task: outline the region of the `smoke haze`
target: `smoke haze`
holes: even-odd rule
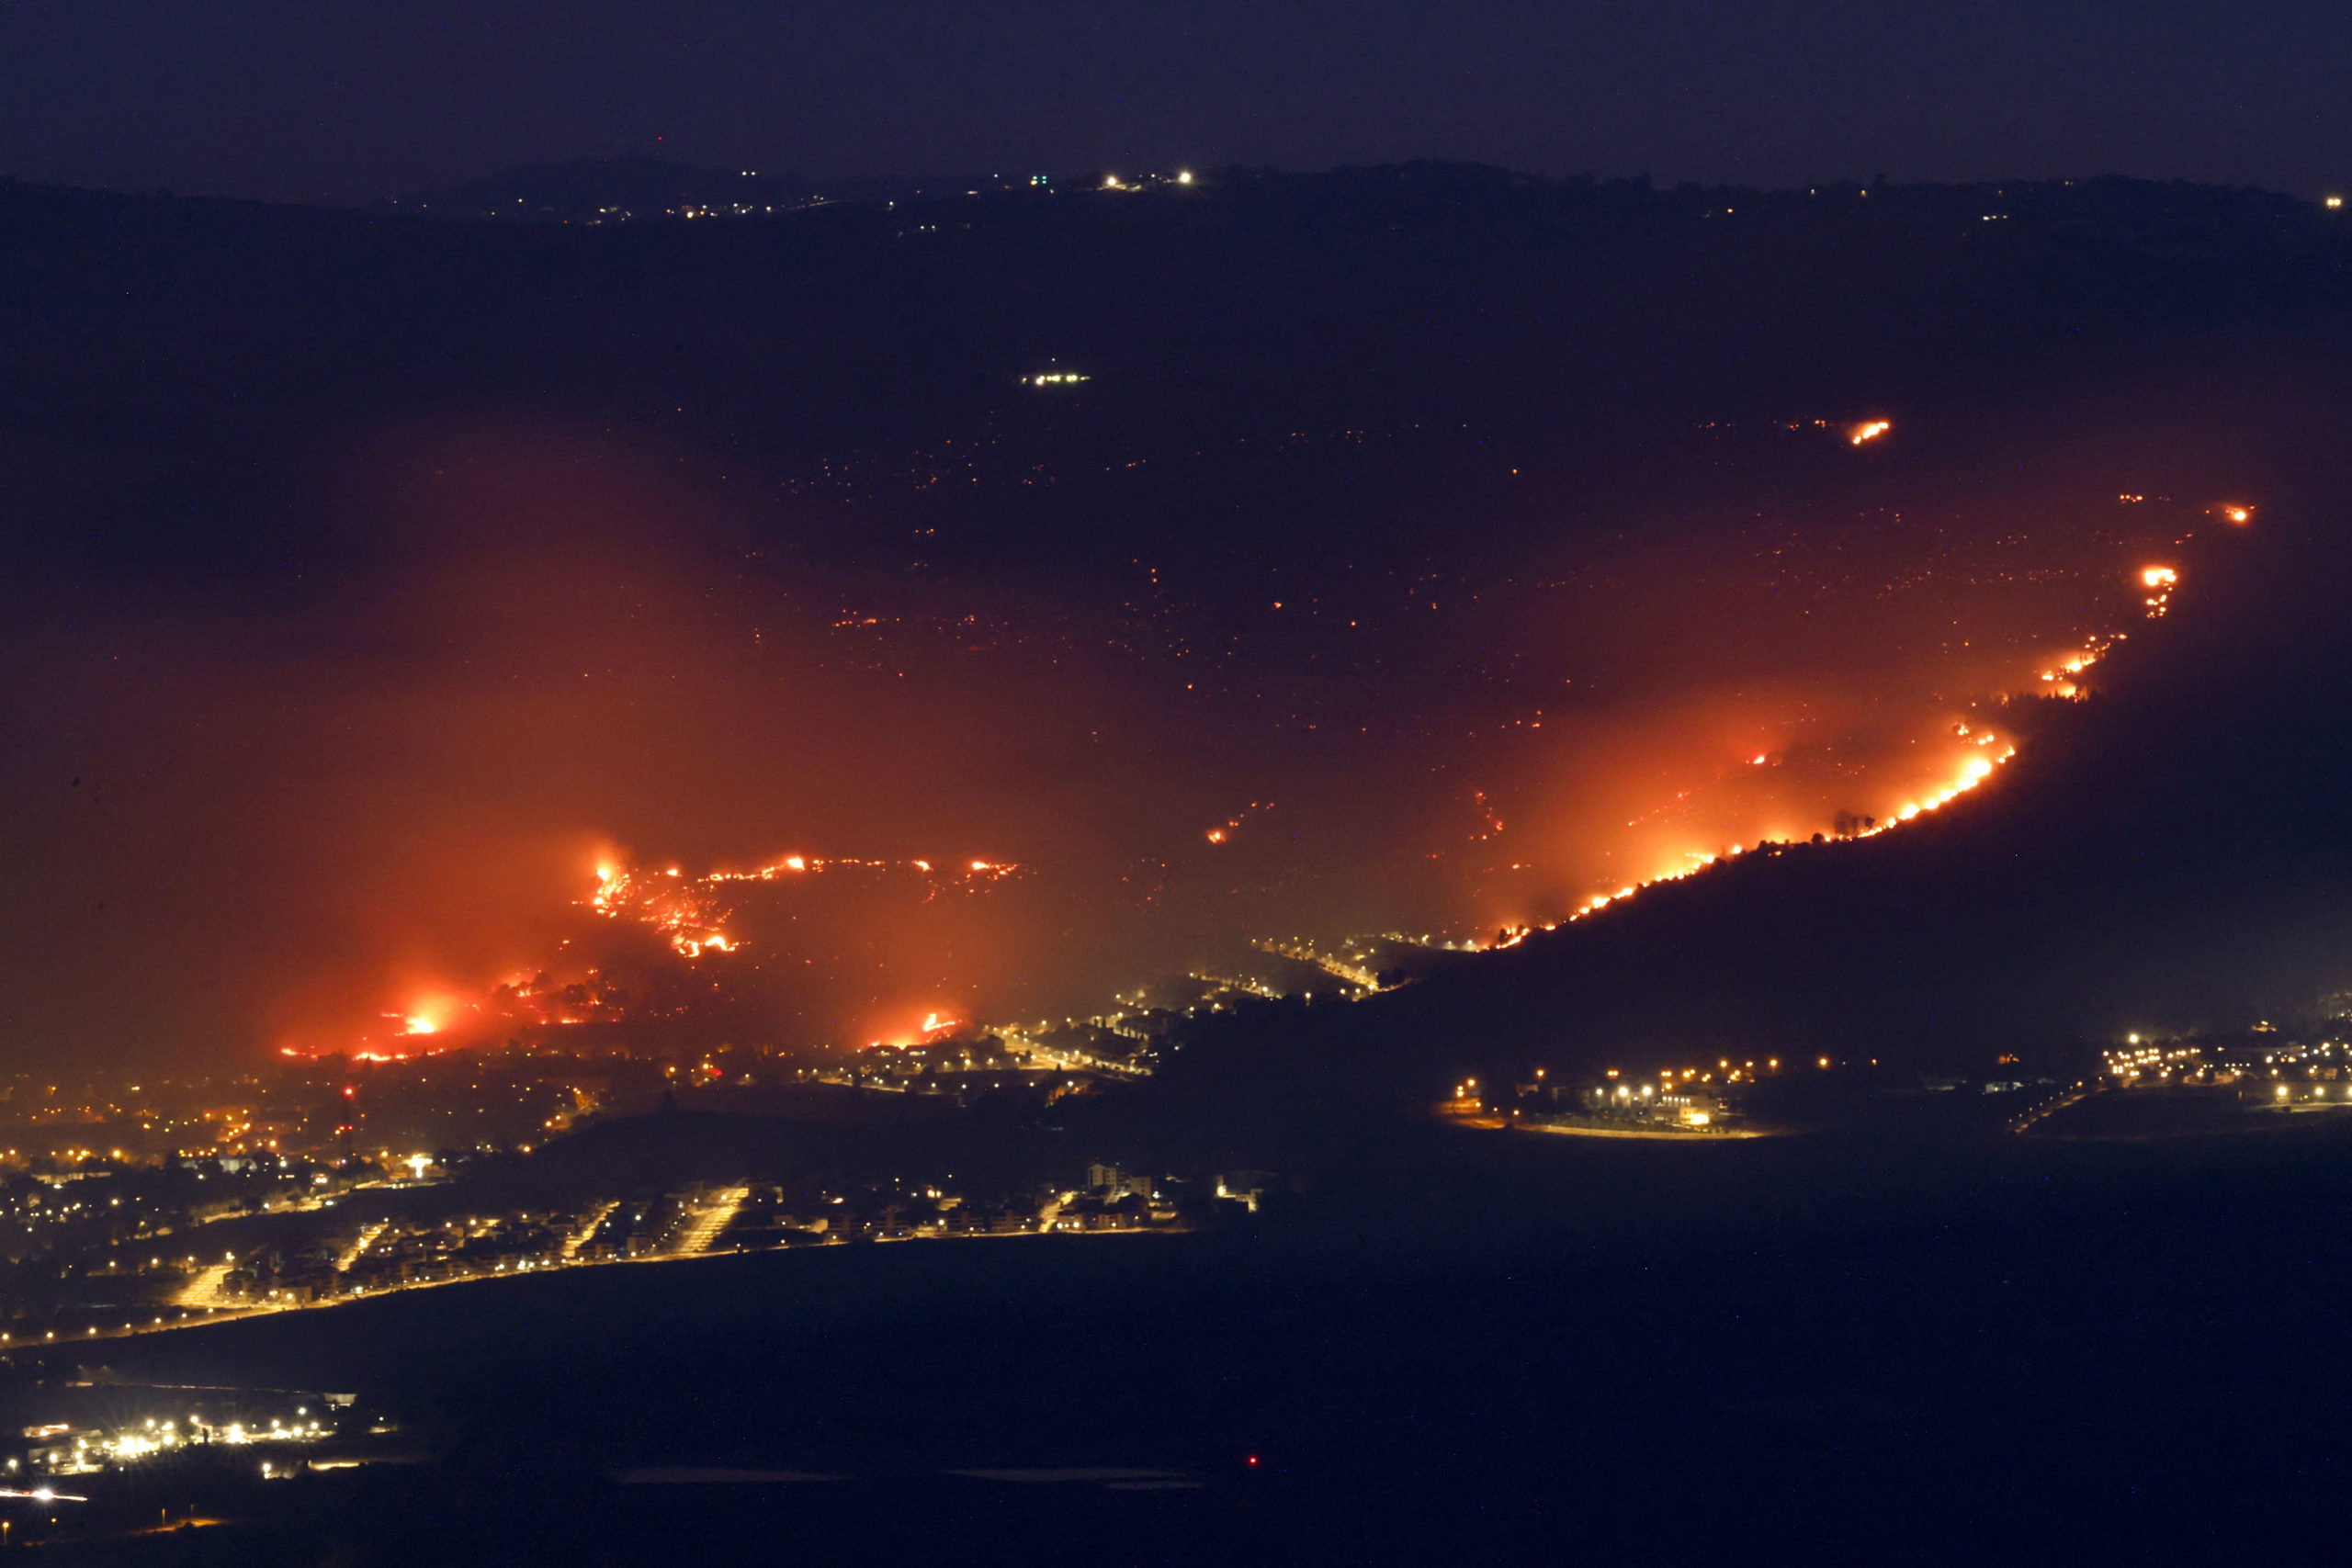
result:
[[[628,968],[635,1000],[733,1035],[813,1045],[907,1036],[929,1020],[998,1021],[1091,1012],[1138,985],[1230,964],[1257,940],[1387,931],[1484,942],[1739,846],[1890,824],[2030,744],[2038,697],[2095,688],[2109,638],[2160,635],[2141,572],[2175,570],[2179,614],[2195,615],[2202,569],[2314,438],[2305,373],[2227,343],[2077,362],[2022,382],[1991,352],[1930,376],[1875,340],[1885,301],[1841,340],[1808,305],[1792,327],[1815,354],[1769,382],[1681,320],[1650,336],[1570,311],[1545,332],[1594,334],[1590,375],[1545,367],[1507,325],[1487,348],[1526,394],[1432,374],[1355,395],[1328,357],[1442,362],[1476,326],[1361,314],[1279,341],[1191,342],[1182,310],[1089,358],[1108,387],[1054,404],[1000,373],[1042,358],[1017,339],[1110,343],[1108,293],[1049,333],[1026,295],[1004,306],[1018,332],[941,315],[964,339],[942,373],[901,389],[870,357],[906,321],[822,307],[799,354],[759,355],[709,321],[634,331],[577,393],[560,366],[582,343],[550,333],[524,369],[399,357],[390,327],[367,349],[408,376],[396,398],[321,360],[326,407],[264,390],[241,445],[154,415],[144,383],[82,390],[51,447],[22,439],[24,539],[8,621],[10,879],[5,1029],[23,1058],[231,1063],[390,1042],[427,1013],[500,1030],[493,988]],[[797,856],[833,867],[796,884],[718,885],[729,952],[624,948],[590,908],[600,863],[689,881]],[[1291,280],[1217,283],[1271,320]],[[473,315],[411,304],[455,355]],[[1931,329],[1958,343],[1995,318],[1964,300]],[[972,862],[1018,870],[949,885]]]

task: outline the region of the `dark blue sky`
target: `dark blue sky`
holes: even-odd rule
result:
[[[1788,186],[1837,178],[1953,179],[2109,173],[2252,183],[2317,196],[2352,176],[2352,7],[2326,1],[1976,0],[1971,4],[1758,3],[1322,0],[826,0],[799,5],[727,0],[16,0],[0,10],[0,173],[30,179],[295,199],[357,200],[457,181],[520,164],[632,152],[829,175],[1261,164],[1302,168],[1428,156],[1476,159],[1540,171]]]

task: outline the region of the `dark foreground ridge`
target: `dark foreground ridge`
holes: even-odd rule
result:
[[[2344,1134],[2325,1128],[2284,1143],[2230,1140],[2178,1150],[1814,1138],[1681,1151],[1505,1138],[1438,1141],[1350,1173],[1250,1232],[1015,1247],[842,1248],[564,1275],[241,1323],[122,1347],[111,1378],[349,1390],[403,1424],[378,1452],[431,1461],[322,1470],[283,1481],[133,1474],[76,1517],[91,1538],[192,1505],[233,1524],[69,1550],[67,1562],[627,1562],[786,1550],[839,1562],[1091,1560],[1543,1561],[1566,1549],[1650,1559],[1669,1520],[1675,1549],[1876,1562],[2037,1555],[2177,1561],[2308,1542],[2346,1498],[2332,1423],[2351,1385],[2325,1346],[2351,1261],[2323,1216],[2346,1199]]]

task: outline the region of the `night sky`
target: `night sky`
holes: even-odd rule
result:
[[[1790,186],[1836,180],[1931,181],[2109,174],[2264,186],[2311,197],[2344,179],[2352,12],[2307,0],[2235,8],[2185,1],[1996,0],[1967,6],[1578,4],[1046,3],[589,4],[246,0],[208,5],[35,0],[0,12],[0,173],[23,179],[301,201],[362,202],[537,163],[634,155],[834,177],[1232,164],[1302,168],[1432,157],[1488,162],[1533,172]]]

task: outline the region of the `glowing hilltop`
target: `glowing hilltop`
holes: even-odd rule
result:
[[[605,861],[596,867],[597,886],[585,902],[588,908],[607,918],[634,919],[661,932],[683,958],[735,951],[735,942],[722,928],[732,912],[721,901],[720,892],[729,884],[761,883],[822,874],[831,869],[855,869],[913,873],[928,884],[927,900],[947,891],[1005,879],[1022,872],[1019,864],[975,859],[951,873],[939,873],[931,860],[870,860],[792,854],[749,872],[719,871],[689,879],[674,865],[656,875]]]
[[[690,876],[677,864],[656,870],[631,865],[616,853],[599,860],[582,907],[598,918],[647,930],[688,966],[742,952],[742,940],[731,930],[736,889],[854,872],[914,878],[926,904],[951,893],[969,893],[1024,873],[1019,863],[978,858],[945,863],[924,859],[878,860],[795,852],[746,870],[718,870]],[[476,1000],[446,994],[418,997],[385,1017],[398,1025],[386,1042],[350,1052],[357,1060],[391,1061],[460,1047],[502,1022],[531,1027],[616,1022],[642,1014],[642,1002],[592,967],[567,984],[542,974],[511,979]],[[1816,842],[1866,840],[1907,825],[1980,788],[2019,752],[2016,741],[1979,720],[1951,722],[1940,773],[1871,817],[1841,812],[1812,839]],[[1533,931],[1589,918],[1660,883],[1679,881],[1748,852],[1749,845],[1675,851],[1649,874],[1589,894],[1559,921],[1508,927],[1491,941],[1464,942],[1470,949],[1515,945]],[[2075,701],[2086,696],[2083,677],[2128,635],[2120,631],[2089,637],[2041,668],[2024,694]],[[1264,953],[1324,969],[1357,995],[1385,988],[1377,965],[1352,950],[1336,956],[1304,939],[1258,944]],[[916,1002],[906,1011],[901,1043],[934,1042],[961,1030],[994,1031],[1009,1040],[1023,1034],[1018,1026],[994,1026]],[[2165,616],[2183,576],[2175,564],[2142,565],[2133,574],[2145,618]],[[1253,801],[1202,833],[1209,846],[1228,847],[1252,817],[1272,810],[1272,801]],[[1857,446],[1886,432],[1887,421],[1870,421],[1845,432]],[[2253,508],[2234,502],[2213,509],[2226,523],[2244,526]],[[1741,771],[1775,764],[1772,750],[1741,749]],[[1490,839],[1503,828],[1483,794],[1477,797]],[[1227,980],[1227,988],[1256,989],[1250,982]]]
[[[1821,840],[1853,840],[1878,836],[1939,809],[1978,787],[2018,754],[2016,744],[2000,739],[1992,730],[1959,722],[1952,733],[1974,752],[1963,754],[1952,774],[1896,807],[1887,819],[1862,818],[1849,826],[1838,826],[1815,836]],[[1589,897],[1562,921],[1507,929],[1489,946],[1515,946],[1532,932],[1584,919],[1657,884],[1683,880],[1716,863],[1746,852],[1745,845],[1732,845],[1717,851],[1687,851],[1685,863]],[[2099,661],[2125,634],[2093,637],[2038,675],[2041,694],[2076,701],[2087,694],[2077,678]],[[2137,573],[2145,615],[2152,619],[2165,615],[2181,574],[2172,566],[2151,564]],[[1882,421],[1850,427],[1849,437],[1858,445],[1888,428]],[[2218,509],[2226,520],[2242,525],[2251,518],[2252,508],[2233,503]],[[1746,760],[1752,765],[1765,765],[1770,754],[1760,752]]]

